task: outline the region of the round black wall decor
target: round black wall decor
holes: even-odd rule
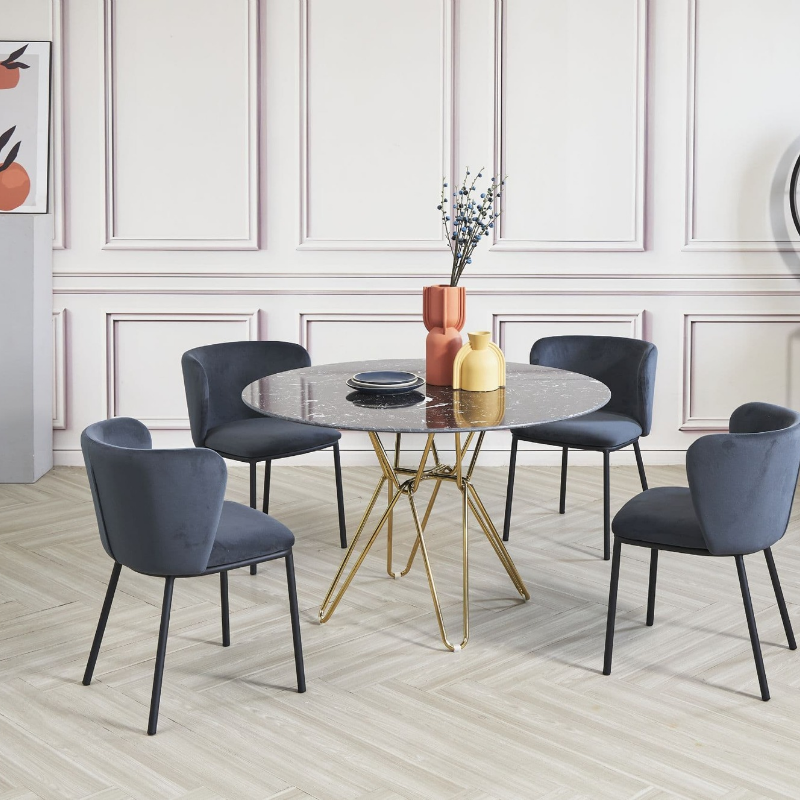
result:
[[[791,174],[789,194],[791,216],[796,230],[800,235],[800,218],[798,217],[797,198],[797,189],[798,179],[800,175],[800,155],[795,163]]]

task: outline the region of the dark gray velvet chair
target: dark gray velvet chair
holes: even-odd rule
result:
[[[611,671],[616,604],[622,543],[651,549],[651,555],[646,625],[653,625],[659,549],[706,556],[734,556],[762,698],[770,699],[743,557],[763,550],[790,649],[797,648],[770,547],[783,536],[787,528],[800,467],[800,413],[767,403],[750,403],[737,408],[730,417],[729,433],[704,436],[693,443],[687,451],[686,464],[689,488],[665,487],[643,492],[626,503],[613,520],[614,543],[603,673],[608,675]]]
[[[214,450],[226,458],[250,464],[250,506],[256,508],[257,478],[256,471],[258,462],[265,461],[263,512],[268,513],[272,461],[332,447],[333,451],[338,508],[340,543],[344,549],[347,545],[339,447],[340,433],[333,429],[266,417],[245,405],[241,398],[242,391],[247,385],[264,376],[309,366],[311,362],[308,352],[301,345],[280,341],[244,341],[210,345],[196,348],[183,354],[182,365],[192,437],[196,446]],[[257,573],[253,564],[251,574]]]
[[[298,693],[306,691],[292,552],[294,537],[291,531],[272,517],[237,503],[224,501],[227,473],[223,458],[209,449],[152,450],[149,430],[136,419],[120,417],[90,425],[82,434],[81,443],[103,548],[115,562],[82,683],[90,684],[122,566],[143,574],[166,578],[147,734],[156,734],[174,578],[220,573],[223,646],[230,646],[227,570],[280,558],[285,558]]]
[[[648,489],[638,439],[650,433],[657,357],[657,348],[651,343],[635,339],[605,336],[558,336],[544,338],[535,342],[530,352],[530,363],[562,369],[586,375],[604,383],[611,390],[611,399],[602,409],[576,418],[513,430],[503,534],[505,542],[509,537],[517,451],[519,440],[562,447],[562,462],[559,513],[565,514],[568,449],[599,451],[603,453],[604,513],[604,560],[610,558],[610,453],[630,445],[634,448],[642,489]]]

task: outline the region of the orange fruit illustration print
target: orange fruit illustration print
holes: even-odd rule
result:
[[[5,89],[12,89],[16,87],[19,82],[20,76],[20,70],[29,68],[29,65],[23,63],[16,60],[24,53],[28,46],[27,44],[12,53],[4,60],[0,62],[0,90]]]
[[[0,135],[0,211],[11,211],[22,205],[27,198],[31,188],[30,179],[27,172],[22,165],[15,161],[20,149],[21,142],[17,142],[10,150],[6,156],[2,157],[2,151],[12,136],[16,125]]]

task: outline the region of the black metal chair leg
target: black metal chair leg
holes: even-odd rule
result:
[[[646,625],[651,627],[654,623],[654,613],[656,592],[658,557],[659,551],[655,548],[651,548],[651,554],[649,580]]]
[[[122,566],[119,562],[115,562],[109,582],[102,610],[91,648],[89,657],[83,679],[83,685],[90,685],[99,652],[114,596]]]
[[[306,690],[299,617],[293,559],[293,555],[290,551],[285,558],[289,601],[292,630],[298,692],[303,694]]]
[[[611,526],[610,521],[610,452],[604,449],[603,454],[603,483],[604,505],[604,560],[609,560],[610,556],[610,530]]]
[[[257,462],[250,462],[250,507],[255,509],[257,506]]]
[[[561,480],[559,506],[559,514],[564,514],[565,512],[566,489],[567,479],[568,457],[568,448],[563,446],[562,451]]]
[[[648,486],[645,472],[638,439],[633,444],[637,464],[642,490],[647,492]]]
[[[507,490],[503,531],[503,541],[509,541],[511,514],[515,475],[516,462],[518,443],[518,437],[512,434],[512,443],[510,457],[508,476]]]
[[[745,611],[758,678],[762,700],[767,701],[770,697],[756,625],[751,599],[744,563],[743,555],[736,555],[735,559]]]
[[[621,556],[621,541],[615,537],[614,545],[609,595],[607,625],[605,645],[603,675],[610,675],[612,662],[615,619]]]
[[[147,731],[148,735],[155,735],[157,728],[163,673],[166,654],[166,648],[170,614],[173,593],[174,577],[166,577],[158,643],[155,666],[148,727]]]
[[[221,571],[220,576],[221,610],[222,618],[222,639],[223,647],[230,647],[230,633],[229,610],[228,585],[228,576],[227,571]]]
[[[257,506],[257,462],[250,462],[250,506],[255,509]],[[250,567],[250,575],[257,575],[257,565],[253,564]]]
[[[271,481],[271,460],[267,460],[265,463],[264,488],[262,509],[263,513],[268,514],[269,510],[270,487]]]
[[[342,548],[346,548],[347,544],[346,523],[345,516],[341,467],[339,443],[337,441],[333,447],[333,451],[335,474],[340,540],[340,544]]]
[[[766,548],[764,552],[779,609],[788,643],[789,649],[793,650],[797,649],[790,619],[783,594],[773,557],[771,552],[771,548]]]

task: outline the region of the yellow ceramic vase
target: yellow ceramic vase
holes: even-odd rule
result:
[[[491,341],[489,331],[468,332],[469,342],[462,347],[456,356],[453,368],[453,388],[468,391],[486,392],[493,391],[505,385],[505,358],[499,347]]]

